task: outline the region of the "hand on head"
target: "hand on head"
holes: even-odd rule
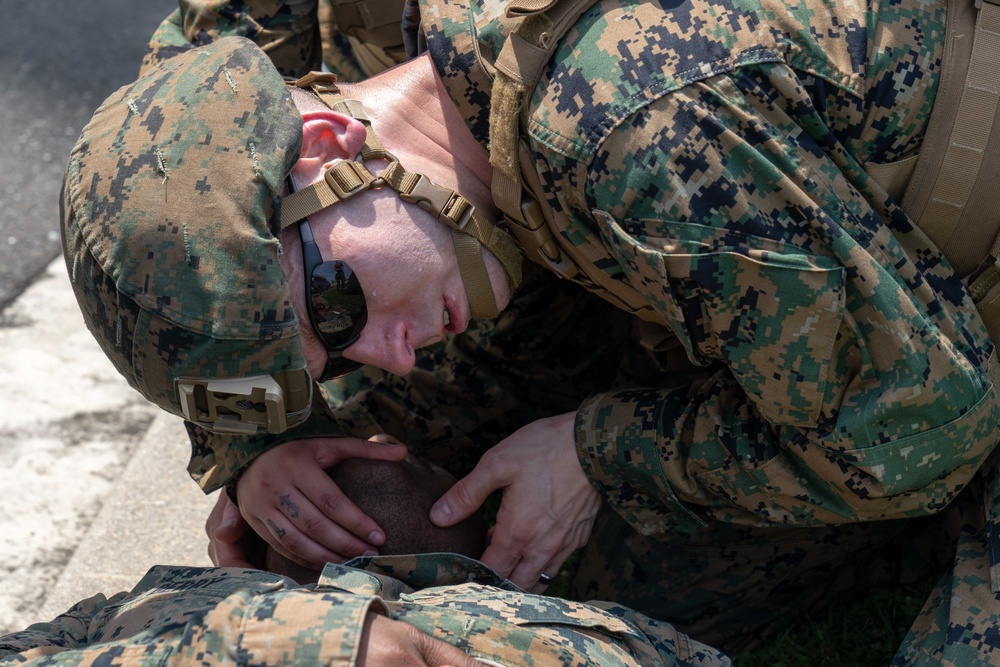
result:
[[[584,472],[577,457],[573,429],[575,413],[539,420],[522,428],[486,452],[474,470],[450,489],[435,505],[431,514],[433,522],[441,527],[451,525],[475,513],[489,495],[500,488],[504,492],[494,528],[490,529],[488,547],[481,558],[482,562],[523,589],[535,592],[543,591],[548,583],[540,583],[540,575],[554,576],[572,552],[587,542],[601,502],[600,495]]]
[[[241,513],[252,529],[280,553],[300,564],[320,568],[327,562],[341,562],[354,556],[377,553],[385,538],[383,528],[354,504],[326,474],[325,469],[347,459],[355,458],[399,461],[407,455],[406,447],[398,444],[383,444],[352,438],[317,438],[288,442],[265,452],[246,468],[236,487]]]
[[[455,478],[441,468],[410,454],[401,459],[348,458],[329,468],[324,474],[325,483],[366,519],[376,524],[385,538],[376,550],[382,554],[402,554],[446,551],[478,558],[484,549],[486,525],[477,512],[466,520],[446,528],[433,525],[429,518],[430,509],[436,500],[456,482]],[[285,574],[302,583],[315,580],[323,563],[315,564],[300,557],[288,557],[288,547],[271,532],[265,533],[266,549],[247,531],[237,509],[226,498],[219,501],[206,527],[210,540],[210,553],[215,564],[244,567],[252,565]],[[289,500],[282,504],[278,493],[279,507],[270,509],[280,513],[288,525],[295,524],[289,515],[290,505],[295,505],[301,515],[302,509]],[[377,436],[368,442],[370,447],[388,447],[395,440],[386,436]],[[240,484],[241,509],[246,513],[243,493],[248,493],[242,478]],[[356,551],[330,562],[339,562],[365,552]],[[301,533],[313,526],[304,526]]]

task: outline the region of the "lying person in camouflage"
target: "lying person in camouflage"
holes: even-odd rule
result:
[[[430,524],[426,508],[455,478],[410,456],[401,463],[350,459],[330,470],[352,500],[387,528],[386,554],[411,545],[439,553],[358,558],[344,565],[327,565],[322,572],[309,572],[269,549],[261,556],[274,568],[270,571],[154,566],[130,593],[88,598],[49,623],[34,624],[22,632],[0,637],[0,664],[79,665],[191,664],[314,665],[450,665],[461,667],[478,665],[627,666],[684,665],[704,667],[730,665],[726,656],[686,637],[672,628],[617,605],[576,603],[525,593],[469,557],[450,552],[481,549],[485,528],[481,520],[445,530]],[[406,502],[403,498],[425,498],[427,502]]]
[[[237,47],[221,39],[190,87],[175,86],[168,69],[183,53],[146,70],[144,82],[112,101],[111,127],[129,126],[96,157],[87,132],[70,167],[66,258],[72,268],[99,257],[101,289],[80,298],[109,354],[148,397],[187,420],[193,446],[190,472],[207,491],[226,485],[252,527],[276,548],[315,564],[375,551],[384,535],[316,472],[325,462],[364,451],[355,438],[388,431],[433,460],[472,471],[434,509],[441,525],[466,517],[495,489],[505,493],[484,562],[522,587],[542,586],[575,547],[588,544],[572,594],[625,602],[728,649],[756,640],[840,594],[935,571],[954,560],[898,660],[924,651],[930,661],[989,661],[997,643],[996,508],[990,458],[999,437],[993,342],[960,277],[891,193],[865,172],[917,157],[933,106],[952,12],[943,0],[878,3],[861,12],[849,4],[693,0],[675,4],[601,0],[578,16],[523,97],[511,96],[512,65],[538,58],[548,34],[546,3],[423,0],[405,20],[415,59],[351,88],[314,76],[297,84],[337,107],[305,118],[300,186],[316,207],[280,193],[298,134],[274,132],[284,120],[279,105],[254,115],[278,90],[246,79],[224,58]],[[361,362],[406,378],[366,372],[314,390],[310,405],[282,374],[302,367],[290,340],[299,329],[272,277],[275,264],[297,257],[303,218],[323,225],[321,257],[383,261],[356,269],[363,295],[406,315],[393,330],[383,311],[327,346],[311,346],[310,379],[328,379]],[[450,221],[459,234],[483,229],[467,205],[490,219],[489,183],[507,207],[512,172],[519,172],[537,200],[523,202],[538,228],[511,227],[533,260],[604,297],[604,304],[532,269],[519,274],[501,247],[483,236],[487,281],[461,275],[442,292],[443,332],[459,334],[470,319],[505,313],[418,356],[415,349],[439,338],[410,323],[414,304],[398,292],[458,260],[443,238],[422,256],[402,234],[426,220]],[[177,111],[208,89],[223,97],[234,127],[177,133],[204,120],[194,109],[178,128]],[[281,410],[226,381],[270,375],[297,409]],[[369,140],[389,148],[402,166],[366,176],[354,158]],[[250,211],[256,254],[226,256],[218,242],[243,229],[229,217]],[[242,207],[215,207],[212,197],[250,182]],[[415,167],[462,197],[454,198],[398,171]],[[193,369],[182,360],[199,340],[201,360],[218,362]],[[216,170],[224,155],[242,159],[243,173]],[[291,272],[291,299],[314,286]],[[162,237],[129,246],[133,228]],[[392,162],[371,144],[361,161]],[[279,396],[269,385],[250,383],[255,396]],[[392,229],[376,246],[361,236]],[[290,218],[281,234],[277,201]],[[401,456],[368,446],[368,456]],[[219,295],[217,311],[198,304]]]

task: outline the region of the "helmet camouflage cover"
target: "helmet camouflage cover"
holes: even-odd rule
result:
[[[61,217],[64,252],[74,289],[88,327],[121,374],[148,399],[165,409],[213,430],[237,433],[280,432],[308,417],[311,389],[299,339],[299,325],[291,306],[288,285],[279,263],[279,206],[285,178],[300,154],[302,122],[282,79],[263,52],[247,39],[232,36],[164,61],[103,101],[71,152],[63,187]]]

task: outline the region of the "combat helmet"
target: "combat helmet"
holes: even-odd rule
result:
[[[210,431],[236,434],[281,433],[308,420],[313,392],[299,337],[300,326],[291,305],[289,286],[279,264],[281,230],[296,219],[339,201],[334,185],[343,181],[333,174],[298,198],[291,214],[281,215],[285,182],[301,151],[302,120],[283,79],[257,45],[242,37],[228,37],[165,60],[103,101],[73,147],[63,184],[61,222],[64,256],[85,322],[120,374],[149,401]],[[455,233],[471,239],[479,251],[481,219],[464,199],[398,167],[398,161],[387,155],[397,193],[431,211],[441,220],[456,215]],[[520,279],[520,260],[510,239],[499,239],[488,230],[487,244],[496,245],[512,286]],[[335,86],[328,76],[299,84],[307,88]],[[382,174],[369,178],[366,187],[378,187],[388,182]],[[470,285],[464,268],[462,274],[470,295],[482,293],[483,286]],[[473,308],[475,317],[496,316],[486,308]]]

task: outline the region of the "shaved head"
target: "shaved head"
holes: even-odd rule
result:
[[[382,555],[451,552],[479,559],[485,547],[486,523],[478,513],[458,524],[447,528],[437,527],[429,521],[429,509],[457,479],[439,466],[410,454],[401,462],[358,459],[348,459],[327,470],[328,474],[349,499],[381,526],[387,538],[379,550]],[[301,584],[318,581],[319,572],[302,566],[286,558],[266,545],[262,569],[288,576]]]

